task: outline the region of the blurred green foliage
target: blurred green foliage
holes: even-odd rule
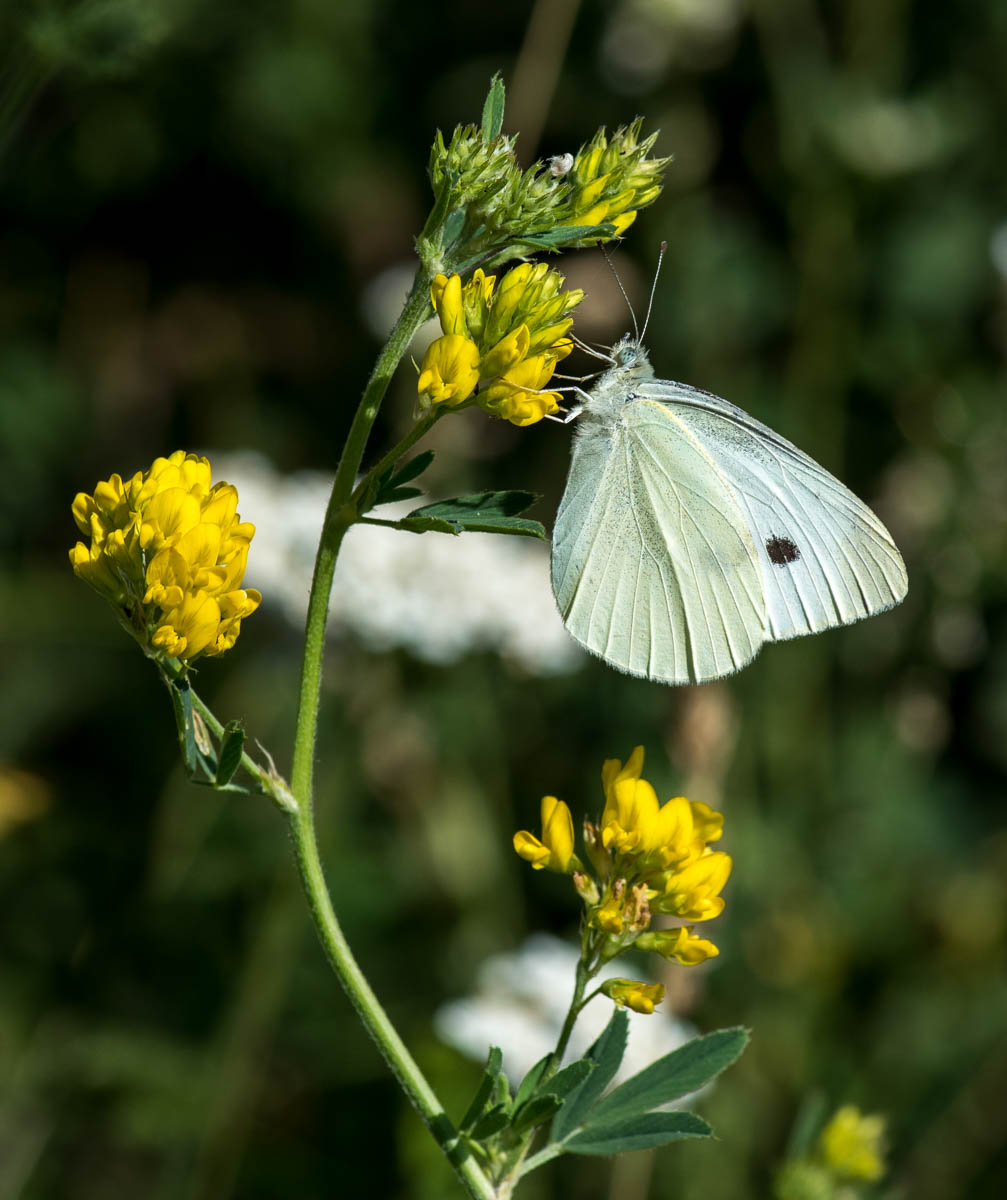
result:
[[[320,742],[320,823],[335,902],[374,985],[457,1116],[479,1072],[432,1036],[436,1004],[469,989],[477,963],[541,926],[569,934],[578,907],[559,881],[534,876],[509,850],[510,832],[534,822],[540,795],[555,791],[578,812],[600,806],[599,762],[645,742],[655,784],[724,807],[735,869],[712,970],[669,976],[670,1005],[705,1029],[744,1022],[754,1043],[703,1108],[722,1140],[619,1162],[612,1175],[565,1161],[528,1182],[527,1197],[764,1196],[802,1099],[814,1089],[890,1117],[892,1175],[879,1193],[931,1200],[999,1198],[1007,1182],[1007,978],[1007,605],[1007,407],[1007,179],[1001,137],[1007,118],[1007,8],[996,0],[946,6],[934,0],[623,0],[580,4],[568,50],[547,31],[563,4],[480,6],[318,0],[20,0],[0,12],[0,444],[4,687],[0,692],[0,1195],[36,1200],[367,1195],[437,1200],[456,1193],[448,1171],[355,1025],[312,937],[279,817],[265,801],[238,801],[187,785],[176,759],[169,701],[149,667],[67,566],[73,493],[176,448],[263,450],[280,469],[331,469],[378,342],[364,303],[383,272],[407,262],[428,201],[423,171],[433,130],[476,118],[492,71],[512,82],[510,116],[544,132],[524,155],[561,153],[641,112],[675,158],[664,197],[637,222],[615,260],[639,305],[662,237],[670,246],[648,338],[658,372],[726,394],[802,445],[880,510],[909,562],[911,595],[896,612],[847,630],[770,648],[737,679],[695,690],[667,690],[587,664],[576,674],[534,680],[486,654],[444,668],[338,641],[328,662]],[[239,715],[286,769],[297,674],[298,634],[269,612],[268,598],[229,660],[205,666],[198,685],[223,719]],[[568,431],[541,425],[518,434],[477,414],[438,456],[448,494],[500,486],[535,488],[548,522],[564,481]],[[587,251],[559,264],[589,294],[577,332],[612,342],[628,321],[605,266]],[[379,429],[386,440],[408,419],[412,383],[406,370]]]

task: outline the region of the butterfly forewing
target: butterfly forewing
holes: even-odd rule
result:
[[[638,393],[653,400],[674,419],[683,423],[709,452],[743,512],[759,556],[768,620],[765,640],[781,640],[855,621],[893,606],[905,596],[908,582],[903,561],[883,524],[869,508],[819,464],[776,433],[727,401],[678,383],[651,380]],[[626,406],[636,411],[638,402]]]
[[[765,610],[757,549],[747,531],[745,515],[697,439],[661,405],[626,404],[623,414],[634,408],[633,420],[620,420],[610,429],[596,424],[585,428],[576,439],[568,482],[554,529],[553,587],[568,630],[585,647],[625,671],[670,683],[696,682],[734,672],[754,656],[765,637]]]

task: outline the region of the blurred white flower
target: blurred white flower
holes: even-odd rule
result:
[[[545,933],[532,936],[513,953],[491,956],[478,971],[476,995],[443,1004],[435,1016],[435,1029],[441,1040],[477,1061],[485,1061],[490,1045],[501,1047],[505,1072],[514,1087],[538,1060],[555,1048],[571,998],[578,955],[575,946]],[[615,1082],[624,1080],[696,1036],[694,1027],[659,1011],[647,1016],[629,1010],[629,1044]],[[580,1059],[612,1018],[613,1001],[599,995],[586,1006],[577,1021],[564,1061]],[[634,968],[609,964],[596,977],[597,982],[628,975],[649,981]]]
[[[432,533],[417,535],[370,525],[350,529],[340,554],[330,608],[330,637],[351,632],[375,649],[403,648],[428,662],[449,663],[474,650],[494,650],[530,673],[547,674],[572,671],[584,656],[564,630],[550,590],[548,546],[533,539],[470,533],[455,537]],[[263,592],[265,607],[279,607],[295,627],[303,626],[318,538],[330,490],[332,478],[316,473],[279,474],[259,453],[214,454],[214,474],[239,488],[242,516],[256,524],[256,532],[245,581]],[[382,506],[380,515],[393,520],[426,502],[419,497],[402,504]]]

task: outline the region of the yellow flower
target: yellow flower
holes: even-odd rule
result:
[[[719,893],[726,883],[731,871],[732,861],[724,852],[710,852],[675,871],[669,872],[663,877],[664,887],[656,891],[651,900],[653,911],[672,914],[685,919],[706,920],[718,916],[723,910],[725,903]]]
[[[523,858],[530,862],[535,869],[546,869],[565,874],[581,867],[573,852],[574,837],[572,817],[568,805],[552,796],[545,796],[541,802],[542,839],[538,839],[528,831],[518,831],[513,838],[514,849]]]
[[[418,384],[418,392],[421,398],[432,404],[446,403],[453,407],[459,405],[469,398],[479,382],[479,352],[475,344],[463,335],[451,333],[438,338],[430,344],[423,358]]]
[[[523,427],[541,420],[546,414],[554,414],[559,411],[560,394],[542,390],[545,383],[552,377],[556,359],[551,361],[543,354],[520,362],[501,373],[502,377],[494,383],[481,395],[480,404],[485,410]]]
[[[640,934],[634,941],[634,948],[649,952],[657,953],[667,959],[676,961],[683,966],[695,965],[719,954],[719,950],[714,943],[704,938],[692,936],[692,927],[684,926],[673,930],[662,930]]]
[[[665,987],[660,984],[651,984],[625,979],[612,979],[604,982],[599,990],[621,1007],[628,1007],[637,1012],[648,1014],[652,1014],[656,1005],[664,999]]]
[[[478,394],[478,402],[486,411],[523,427],[559,410],[559,394],[545,390],[558,362],[572,351],[572,342],[566,335],[573,321],[569,314],[583,297],[583,291],[562,291],[563,276],[545,264],[520,263],[499,280],[478,269],[464,286],[459,275],[435,275],[430,294],[444,334],[425,353],[418,385],[421,402],[460,404],[470,396],[480,382],[490,385]]]
[[[880,1115],[864,1116],[857,1107],[848,1105],[840,1108],[822,1131],[819,1141],[820,1151],[827,1166],[840,1177],[875,1182],[884,1175],[883,1142],[886,1120]]]
[[[682,864],[702,855],[706,842],[718,838],[722,831],[723,817],[704,804],[692,804],[683,797],[675,797],[660,805],[652,785],[641,777],[644,759],[643,747],[637,747],[624,766],[617,760],[606,760],[602,770],[606,801],[601,823],[601,835],[603,846],[618,855],[632,854],[648,860],[640,865],[644,874]]]
[[[254,526],[239,520],[236,488],[223,482],[212,486],[209,460],[179,450],[167,458],[157,458],[147,472],[138,472],[126,483],[117,474],[97,485],[93,495],[78,493],[72,507],[74,519],[91,544],[78,542],[69,553],[74,571],[114,605],[139,641],[161,654],[188,663],[199,656],[219,654],[234,644],[243,618],[253,613],[262,601],[258,591],[241,587]]]

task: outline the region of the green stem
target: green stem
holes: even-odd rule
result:
[[[421,267],[399,318],[379,356],[352,423],[336,473],[322,531],[309,600],[291,779],[297,809],[290,813],[290,828],[302,881],[316,929],[330,963],[353,1006],[394,1075],[456,1170],[469,1195],[477,1200],[493,1200],[493,1188],[461,1143],[442,1106],[384,1011],[350,950],[332,905],[318,849],[313,812],[313,765],[327,614],[336,561],[345,532],[360,517],[357,505],[364,492],[354,493],[354,486],[370,433],[390,381],[411,340],[430,311],[429,288],[432,276]],[[422,420],[391,453],[397,457],[430,427]],[[388,454],[374,470],[384,469]]]
[[[298,803],[305,810],[310,810],[313,788],[313,762],[327,614],[336,561],[343,537],[358,515],[351,501],[355,479],[361,463],[369,436],[389,383],[412,338],[427,316],[430,308],[429,291],[431,277],[421,268],[417,273],[412,290],[389,338],[379,356],[352,423],[337,470],[324,521],[309,598],[301,681],[294,746],[291,786]]]
[[[469,1196],[477,1200],[492,1200],[495,1191],[477,1164],[460,1143],[457,1132],[434,1093],[386,1014],[350,950],[331,904],[315,837],[310,808],[305,807],[290,816],[290,826],[302,880],[316,928],[329,961],[359,1017],[377,1045],[388,1066],[455,1169]]]
[[[553,1056],[553,1062],[549,1072],[550,1076],[558,1069],[572,1033],[577,1018],[585,1003],[584,994],[586,986],[593,974],[588,964],[582,957],[577,967],[574,993]]]

